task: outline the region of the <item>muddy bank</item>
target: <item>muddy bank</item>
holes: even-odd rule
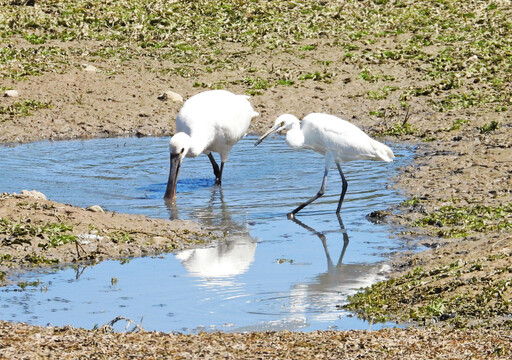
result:
[[[133,257],[148,256],[201,245],[216,240],[222,240],[222,234],[203,230],[198,224],[191,221],[169,221],[162,219],[152,219],[145,216],[104,212],[99,206],[90,206],[89,210],[46,200],[42,193],[22,192],[22,194],[0,194],[0,236],[1,250],[0,269],[2,283],[8,282],[10,272],[33,267],[43,267],[85,262],[98,262],[104,259],[128,259]]]
[[[285,332],[252,333],[238,334],[204,333],[197,335],[186,335],[149,332],[123,334],[119,333],[110,333],[103,328],[93,331],[68,327],[40,327],[0,321],[0,346],[2,350],[2,358],[61,359],[92,358],[107,358],[111,359],[140,358],[150,359],[165,358],[185,359],[208,358],[239,359],[308,359],[320,357],[324,359],[392,359],[428,359],[439,358],[462,359],[472,358],[479,359],[494,359],[505,358],[511,355],[509,346],[512,339],[510,332],[496,331],[479,332],[408,329],[391,329],[376,331],[313,332],[309,333]]]
[[[18,97],[0,97],[0,143],[116,136],[168,136],[174,132],[173,119],[182,104],[158,98],[160,94],[171,89],[186,98],[205,89],[222,88],[251,95],[251,102],[261,115],[253,121],[250,131],[261,134],[279,114],[288,112],[301,117],[310,112],[327,112],[347,119],[381,140],[410,141],[419,145],[414,164],[406,168],[394,182],[410,199],[390,211],[385,220],[406,226],[400,236],[406,241],[422,241],[430,250],[396,257],[390,280],[365,293],[353,310],[370,319],[389,318],[464,330],[413,329],[370,332],[239,334],[203,334],[196,336],[178,336],[152,333],[130,334],[106,334],[80,329],[48,328],[0,322],[1,340],[6,357],[61,358],[71,354],[84,357],[137,356],[146,351],[154,357],[166,355],[185,358],[204,356],[258,357],[395,358],[510,358],[510,342],[512,190],[512,100],[510,56],[511,8],[505,4],[476,1],[459,2],[399,1],[316,2],[238,2],[234,7],[224,2],[132,2],[130,6],[112,6],[111,2],[95,1],[94,7],[77,2],[0,2],[1,57],[0,62],[1,90],[17,90]],[[29,252],[57,249],[46,245],[52,236],[66,239],[86,234],[108,238],[109,250],[83,242],[84,254],[106,257],[127,253],[137,255],[192,244],[203,236],[195,226],[120,216],[98,214],[56,203],[19,199],[6,195],[1,198],[4,231],[12,231],[14,222],[32,230],[30,219],[39,225],[30,240],[3,246],[1,254],[20,250],[16,264],[26,265]],[[79,258],[76,241],[64,244],[56,257],[37,255],[67,261]],[[46,225],[65,222],[74,229]],[[114,241],[116,232],[132,234]],[[147,244],[157,237],[161,244]],[[98,229],[92,234],[89,225]]]

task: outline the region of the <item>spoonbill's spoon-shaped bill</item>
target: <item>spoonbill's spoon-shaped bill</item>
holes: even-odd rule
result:
[[[258,115],[253,108],[248,100],[249,96],[243,95],[237,95],[224,90],[211,90],[194,95],[184,103],[176,118],[176,134],[170,139],[170,168],[169,177],[164,199],[170,202],[175,202],[177,181],[178,175],[183,158],[188,157],[196,157],[203,152],[208,156],[212,165],[215,178],[215,185],[221,185],[222,175],[225,162],[228,160],[231,149],[246,133],[252,118]],[[219,167],[211,152],[216,152],[220,154],[221,166]]]

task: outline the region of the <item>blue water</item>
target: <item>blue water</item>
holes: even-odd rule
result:
[[[386,209],[404,199],[390,184],[390,179],[412,158],[413,148],[390,144],[397,157],[393,163],[358,161],[342,165],[349,186],[339,220],[335,213],[341,186],[338,170],[333,166],[327,181],[326,195],[304,209],[297,216],[298,222],[288,220],[285,215],[318,191],[322,182],[324,160],[312,151],[290,151],[281,135],[268,139],[257,147],[253,146],[256,137],[248,136],[235,146],[225,167],[222,188],[215,186],[210,162],[206,156],[183,160],[178,183],[177,205],[169,209],[161,198],[165,190],[169,163],[168,138],[126,138],[34,143],[13,147],[0,147],[0,192],[19,192],[24,189],[36,189],[52,200],[84,207],[97,204],[108,210],[164,218],[191,219],[210,229],[224,233],[225,240],[207,247],[154,257],[138,258],[127,261],[105,261],[95,265],[46,270],[24,274],[18,281],[40,281],[39,285],[21,290],[15,285],[0,289],[0,319],[38,324],[69,325],[88,328],[105,323],[120,315],[141,323],[146,330],[191,332],[217,330],[222,331],[348,329],[368,329],[369,324],[338,308],[348,295],[383,278],[387,254],[406,249],[406,245],[392,236],[390,225],[372,223],[365,218],[372,211]]]

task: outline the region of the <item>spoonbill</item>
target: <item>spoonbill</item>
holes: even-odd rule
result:
[[[348,185],[341,168],[340,162],[363,159],[380,160],[390,163],[394,157],[392,150],[387,146],[371,138],[356,126],[333,115],[321,113],[311,113],[302,119],[302,129],[298,118],[290,114],[283,114],[277,118],[272,128],[267,132],[256,142],[255,146],[259,144],[270,135],[286,129],[286,141],[289,147],[293,149],[303,148],[312,150],[325,156],[325,166],[323,180],[320,189],[317,194],[288,214],[288,218],[293,219],[296,213],[323,195],[325,191],[326,181],[329,169],[333,162],[335,162],[342,180],[342,189],[336,213],[340,211]]]
[[[246,95],[237,95],[224,90],[211,90],[194,95],[184,103],[176,118],[176,134],[170,139],[170,169],[167,187],[164,196],[165,201],[175,202],[177,180],[180,167],[184,157],[195,157],[204,152],[212,164],[216,185],[221,185],[222,175],[225,162],[228,160],[231,149],[246,133],[252,118],[258,115],[253,109]],[[220,153],[221,163],[220,169],[211,152]]]

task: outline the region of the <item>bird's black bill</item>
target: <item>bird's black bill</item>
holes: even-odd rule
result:
[[[175,202],[176,198],[176,191],[178,175],[181,164],[181,157],[177,154],[171,154],[170,159],[170,169],[167,187],[164,196],[164,200],[171,202]]]
[[[259,145],[259,144],[269,136],[278,131],[281,130],[281,127],[278,127],[274,126],[257,140],[254,145],[255,146]]]

